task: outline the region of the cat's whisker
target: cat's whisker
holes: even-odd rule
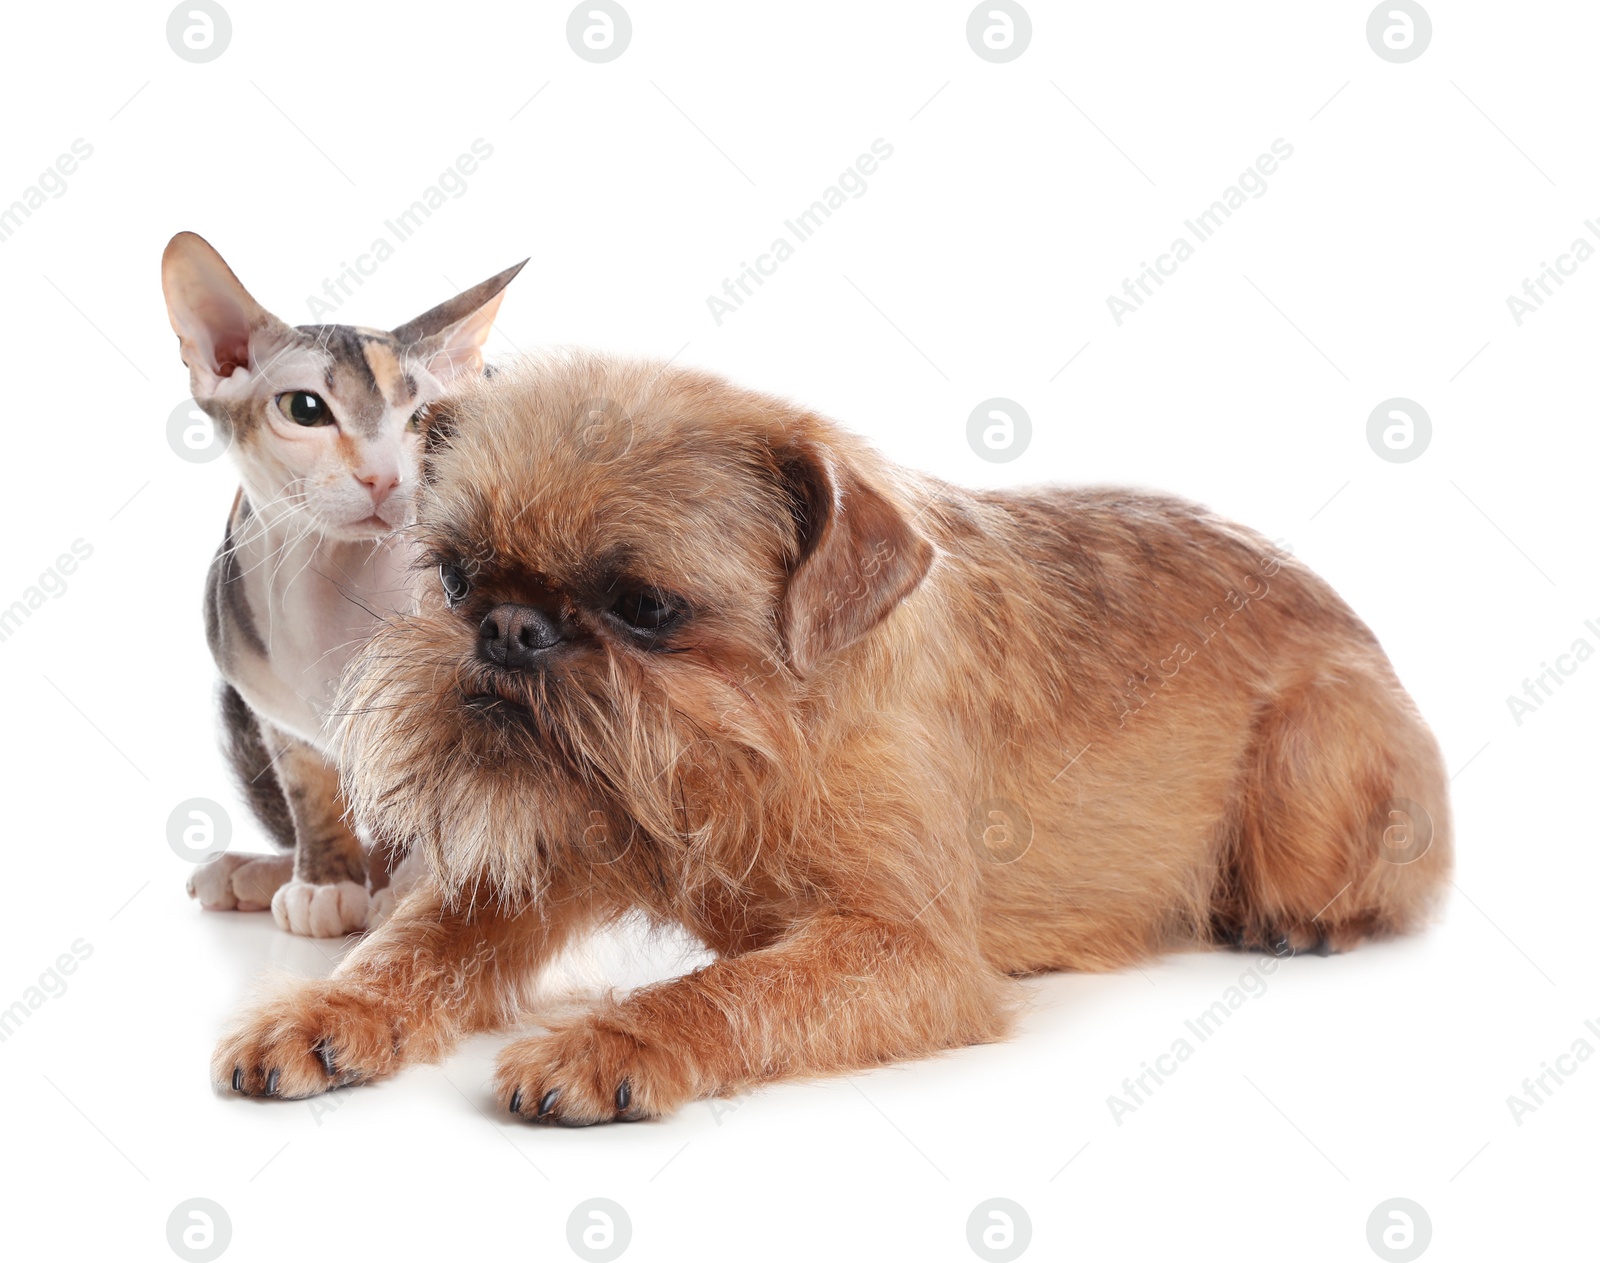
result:
[[[315,529],[315,521],[302,526],[297,522],[299,529],[266,559],[271,562],[267,581],[268,623],[266,644],[268,657],[271,657],[277,620],[274,616],[272,606],[274,593],[278,595],[280,612],[287,617],[287,612],[282,603],[286,598],[287,590],[280,581],[284,564]],[[315,552],[308,556],[308,562]]]
[[[225,559],[236,554],[243,548],[254,545],[269,533],[269,527],[265,517],[277,506],[288,500],[293,493],[287,493],[267,502],[259,509],[252,504],[245,530],[234,535],[232,547],[218,552],[219,559]]]
[[[257,508],[253,504],[251,522],[254,533],[239,542],[241,546],[245,543],[253,544],[270,534],[275,521],[274,508],[289,502],[293,507],[282,517],[291,518],[306,501],[301,487],[305,480],[297,479],[291,482],[283,494]],[[300,536],[287,537],[261,559],[237,577],[243,578],[265,563],[273,560],[286,549],[298,542]]]
[[[366,643],[371,639],[373,635],[387,625],[387,620],[375,615],[378,619],[378,623],[373,630],[332,646],[316,659],[316,665],[320,665],[330,656]]]
[[[317,549],[314,547],[306,550],[306,556],[299,569],[289,579],[290,586],[296,583],[317,558]],[[313,523],[301,536],[297,543],[305,540],[310,533],[315,532],[318,537],[317,543],[321,543],[323,539],[323,533],[319,524]]]
[[[410,515],[418,439],[410,422],[418,405],[438,396],[456,374],[477,367],[504,289],[520,264],[387,333],[343,324],[289,325],[260,306],[212,246],[193,233],[179,233],[162,256],[162,287],[195,399],[233,440],[231,451],[243,484],[208,576],[208,639],[224,681],[225,748],[253,809],[277,841],[294,847],[293,899],[273,911],[280,928],[303,935],[326,923],[327,912],[309,912],[308,892],[319,906],[331,889],[302,873],[356,871],[362,841],[335,787],[340,741],[330,709],[337,701],[341,669],[371,634],[385,627],[388,604],[414,605],[411,560],[415,535],[404,527],[350,540],[344,525],[372,514],[363,480],[368,468],[395,470],[400,483],[384,511],[389,518]],[[342,898],[335,914],[343,929],[353,929]],[[371,414],[380,425],[354,424]]]

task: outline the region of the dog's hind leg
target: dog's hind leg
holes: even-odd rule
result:
[[[1218,940],[1280,953],[1347,949],[1365,938],[1404,932],[1420,924],[1449,876],[1452,848],[1447,781],[1438,747],[1386,663],[1367,654],[1301,670],[1261,704],[1229,821],[1213,903],[1213,930]]]

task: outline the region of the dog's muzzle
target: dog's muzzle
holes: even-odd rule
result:
[[[478,652],[483,660],[504,670],[524,672],[541,670],[554,649],[565,641],[565,637],[558,621],[545,611],[532,606],[506,603],[495,606],[484,618],[479,627]]]

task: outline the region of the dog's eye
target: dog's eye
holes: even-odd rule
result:
[[[470,590],[470,584],[458,567],[444,562],[439,568],[441,583],[448,604],[453,608],[465,600]]]
[[[681,619],[683,611],[680,603],[670,595],[654,588],[639,588],[626,591],[611,607],[612,615],[634,630],[653,632],[663,631]]]
[[[280,412],[287,418],[304,427],[329,426],[333,421],[331,410],[320,396],[307,390],[281,393],[276,400]]]

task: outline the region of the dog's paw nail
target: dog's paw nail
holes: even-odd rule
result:
[[[519,1089],[513,1091],[509,1103],[509,1112],[514,1115],[520,1114],[521,1100],[521,1093]]]
[[[548,1091],[539,1102],[537,1112],[538,1117],[545,1117],[551,1112],[559,1095],[560,1089],[556,1088]]]
[[[320,1041],[313,1050],[319,1059],[327,1075],[332,1078],[335,1074],[335,1063],[332,1049],[326,1041]]]
[[[627,1109],[631,1101],[631,1086],[628,1080],[624,1080],[616,1090],[615,1099],[616,1108],[619,1112]]]
[[[269,1072],[266,1082],[266,1095],[271,1096],[277,1095],[280,1078],[280,1070],[276,1068]]]
[[[233,1070],[231,1081],[231,1089],[236,1092],[242,1091],[243,1079],[243,1071],[241,1066],[235,1066]]]
[[[1320,937],[1314,946],[1308,949],[1308,954],[1315,955],[1321,957],[1326,957],[1334,953],[1334,949],[1326,937]]]

